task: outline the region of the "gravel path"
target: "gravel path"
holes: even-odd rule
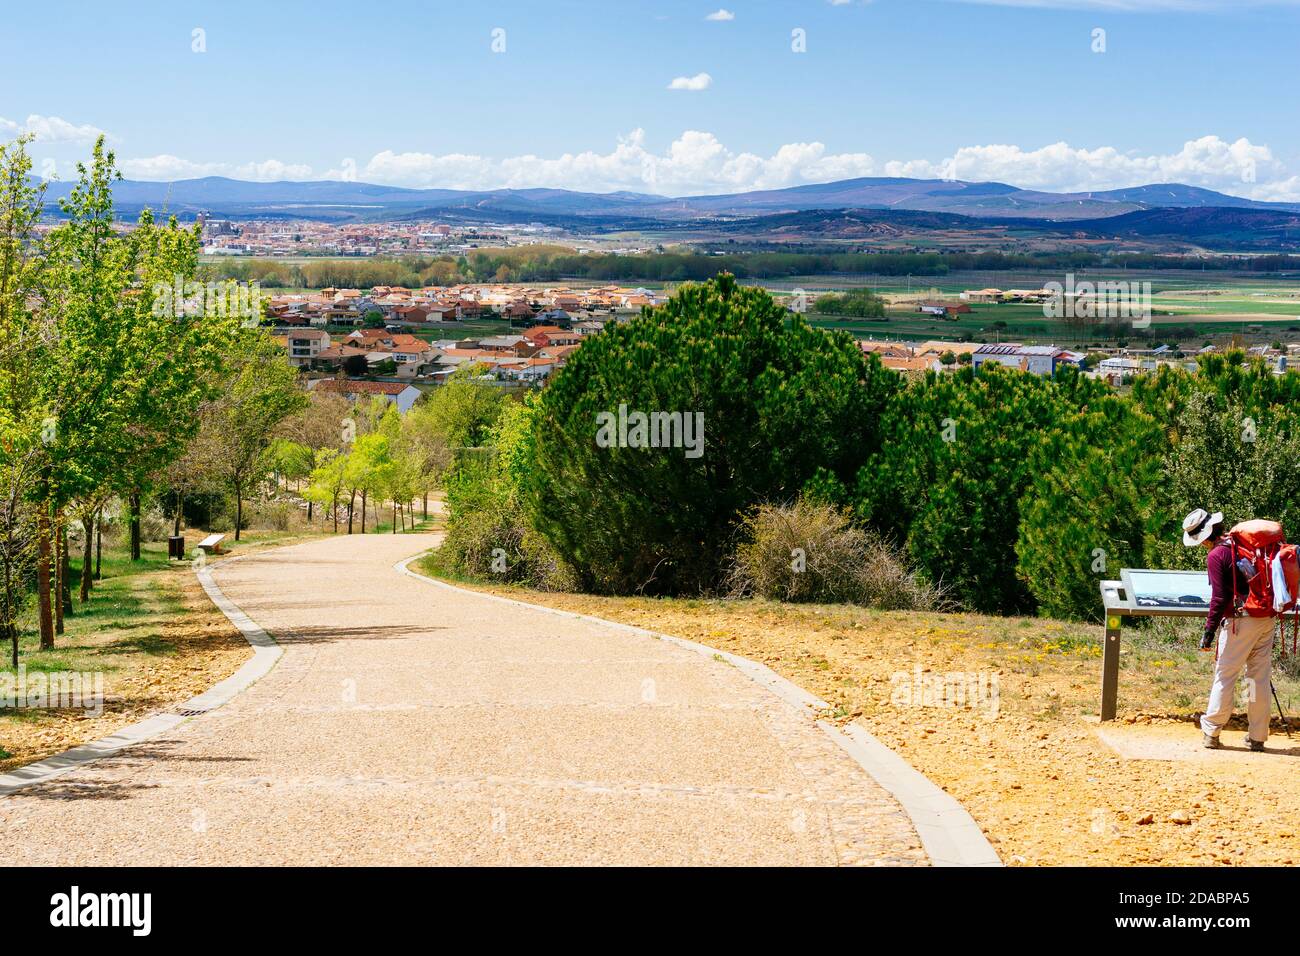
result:
[[[286,652],[273,671],[230,703],[143,744],[0,800],[0,834],[21,863],[81,865],[166,864],[925,864],[926,857],[911,823],[896,802],[808,718],[727,664],[656,639],[442,589],[395,573],[393,564],[436,543],[432,535],[371,535],[329,538],[251,556],[216,568],[215,579],[227,596],[282,643]]]

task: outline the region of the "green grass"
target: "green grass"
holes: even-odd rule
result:
[[[1102,272],[1078,272],[1076,281],[1122,280],[1152,283],[1154,323],[1147,335],[1129,335],[1129,341],[1163,341],[1162,326],[1193,326],[1193,338],[1240,335],[1252,343],[1300,340],[1300,281],[1241,275],[1168,271],[1109,270]],[[908,304],[892,307],[885,321],[810,314],[807,318],[818,327],[845,330],[861,338],[1025,341],[1030,344],[1084,345],[1102,340],[1090,330],[1077,330],[1058,320],[1045,318],[1041,305],[975,303],[970,314],[962,314],[951,320],[924,315]],[[787,293],[799,287],[812,296],[864,287],[880,294],[955,299],[961,291],[976,288],[1040,288],[1048,281],[1065,281],[1061,272],[962,272],[940,277],[914,276],[909,284],[907,277],[855,276],[813,276],[755,282],[775,292]],[[1260,324],[1260,332],[1250,333],[1248,325]],[[1007,327],[995,330],[992,323],[1002,321]],[[1202,317],[1193,322],[1182,321],[1188,315]],[[1243,322],[1240,315],[1260,315]]]
[[[432,513],[428,519],[422,519],[417,516],[414,523],[414,527],[403,528],[399,526],[396,533],[401,534],[419,533],[432,530],[436,520]],[[393,534],[393,524],[390,520],[381,522],[377,525],[367,525],[366,534]]]
[[[94,586],[91,602],[82,606],[77,595],[80,579],[80,563],[72,563],[73,614],[65,617],[65,633],[56,637],[54,649],[40,650],[35,606],[30,602],[23,619],[19,641],[20,661],[29,672],[116,670],[115,656],[141,651],[153,655],[174,653],[175,648],[161,637],[161,620],[184,613],[184,603],[179,592],[165,585],[156,573],[168,566],[164,545],[145,545],[140,562],[131,562],[126,552],[114,548],[104,551],[101,580]],[[128,636],[110,646],[88,644],[87,638],[106,632],[120,632]],[[0,672],[13,673],[7,646]]]

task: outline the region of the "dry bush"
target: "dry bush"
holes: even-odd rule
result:
[[[444,542],[439,550],[445,571],[483,581],[520,584],[544,591],[577,591],[576,580],[572,572],[540,535],[526,526],[517,513],[464,510],[449,524]]]
[[[243,516],[247,529],[269,530],[284,532],[289,530],[293,513],[298,510],[287,501],[273,500],[254,500],[246,503]]]
[[[750,512],[742,522],[741,539],[729,571],[729,584],[734,595],[755,595],[786,602],[850,603],[886,610],[942,610],[951,608],[942,587],[925,581],[908,568],[901,553],[878,535],[855,526],[845,512],[831,506],[801,499],[792,506],[762,505]]]
[[[149,505],[142,508],[140,527],[141,540],[145,542],[158,542],[165,541],[171,534],[173,526],[172,521],[168,519],[157,505]]]

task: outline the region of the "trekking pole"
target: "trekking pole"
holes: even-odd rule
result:
[[[1280,718],[1286,735],[1290,738],[1291,734],[1289,726],[1289,721],[1284,712],[1274,684],[1270,681],[1270,686],[1273,696],[1278,709]]]

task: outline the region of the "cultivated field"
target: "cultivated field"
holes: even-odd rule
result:
[[[960,293],[971,288],[1036,289],[1051,281],[1064,282],[1063,274],[1040,273],[971,273],[937,277],[808,277],[761,283],[775,293],[788,293],[801,288],[811,297],[866,286],[892,303],[885,321],[809,314],[810,321],[821,327],[845,329],[858,337],[880,339],[934,339],[986,341],[1018,341],[1028,344],[1088,345],[1111,344],[1116,340],[1102,337],[1099,330],[1077,328],[1044,316],[1042,305],[971,303],[972,312],[949,320],[917,312],[917,303],[932,300],[957,301]],[[1153,318],[1150,330],[1133,330],[1128,341],[1169,341],[1224,344],[1237,337],[1246,344],[1300,341],[1300,278],[1276,279],[1230,275],[1136,272],[1076,273],[1076,281],[1110,281],[1151,282]]]

